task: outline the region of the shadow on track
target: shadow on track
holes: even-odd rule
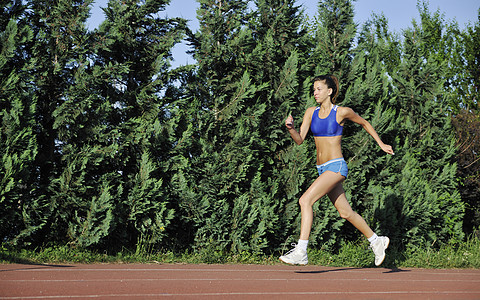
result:
[[[347,271],[358,270],[367,269],[365,268],[340,268],[336,269],[323,270],[315,271],[295,271],[295,273],[302,274],[319,274],[332,272]],[[397,268],[392,268],[388,271],[385,271],[382,273],[386,274],[393,273],[406,272],[410,272],[410,270],[405,270]]]

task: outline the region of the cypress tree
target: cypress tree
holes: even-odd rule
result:
[[[356,26],[353,20],[354,13],[352,1],[335,1],[325,0],[318,3],[318,28],[315,34],[315,40],[316,46],[311,57],[311,64],[315,74],[321,74],[330,73],[343,80],[338,101],[342,101],[344,92],[343,91],[344,87],[348,84],[345,80],[349,73],[352,56],[351,50],[356,32]]]
[[[194,248],[213,253],[224,251],[238,252],[242,251],[263,252],[278,246],[288,234],[284,226],[292,226],[291,221],[299,214],[296,205],[286,205],[299,191],[295,183],[304,180],[291,174],[304,166],[298,150],[292,151],[282,124],[289,110],[294,109],[300,89],[297,82],[299,63],[306,61],[297,51],[307,49],[306,32],[301,30],[299,8],[291,1],[256,1],[257,10],[248,15],[246,2],[240,1],[201,1],[199,10],[200,32],[191,37],[194,56],[199,63],[194,82],[188,82],[192,106],[198,110],[194,116],[188,108],[183,110],[189,115],[181,119],[196,124],[197,128],[189,126],[180,142],[189,148],[174,159],[176,172],[172,182],[177,190],[185,226],[194,228],[192,235]],[[287,210],[286,217],[282,216]]]
[[[453,161],[455,150],[455,142],[451,123],[443,102],[444,85],[447,65],[441,54],[442,40],[435,44],[431,40],[441,40],[443,24],[437,15],[431,15],[425,7],[419,8],[422,22],[404,31],[403,35],[401,60],[397,68],[389,69],[387,74],[391,75],[395,101],[390,101],[396,114],[395,130],[390,131],[397,137],[395,148],[396,155],[376,176],[371,178],[369,183],[367,197],[372,199],[375,220],[381,225],[382,232],[392,237],[400,247],[429,246],[450,241],[457,241],[463,239],[462,222],[464,210],[457,188],[455,177],[456,165]],[[439,50],[432,51],[437,45]]]
[[[200,24],[200,31],[191,34],[189,39],[193,49],[193,56],[199,62],[193,77],[187,84],[188,105],[180,108],[178,112],[181,116],[177,120],[180,126],[186,126],[183,137],[178,141],[177,154],[172,160],[175,173],[172,179],[172,185],[179,200],[180,216],[183,227],[190,228],[186,240],[192,242],[195,249],[213,254],[217,251],[233,251],[249,249],[253,245],[258,249],[262,248],[261,236],[253,239],[250,233],[258,213],[247,205],[252,193],[246,193],[249,178],[253,176],[252,170],[256,169],[254,154],[249,152],[250,144],[256,143],[256,134],[250,130],[261,112],[256,112],[248,105],[255,88],[245,67],[247,55],[251,50],[251,32],[245,27],[247,6],[245,1],[224,1],[202,0],[197,13]]]
[[[353,18],[353,7],[351,1],[346,0],[344,1],[324,0],[326,1],[319,1],[318,9],[317,29],[314,33],[315,48],[314,49],[308,63],[311,67],[312,75],[319,74],[334,74],[340,81],[340,86],[339,95],[336,102],[340,105],[344,105],[342,102],[345,97],[345,92],[351,84],[349,76],[353,54],[352,47],[356,31],[356,27]],[[345,223],[343,219],[337,218],[338,214],[335,208],[326,197],[314,203],[314,221],[310,237],[310,245],[317,246],[322,245],[326,247],[333,247],[341,238],[341,230]],[[306,97],[311,95],[312,81],[304,81],[304,92]],[[311,149],[310,153],[314,153],[314,146],[312,142]],[[312,100],[309,106],[315,105]],[[345,135],[350,134],[345,131]],[[313,176],[318,176],[316,172]]]
[[[302,9],[295,5],[295,1],[277,1],[264,0],[255,2],[257,8],[249,25],[252,30],[255,43],[255,48],[250,56],[249,70],[259,88],[255,95],[255,109],[262,112],[258,126],[256,130],[261,141],[261,148],[257,147],[251,150],[257,152],[256,160],[261,161],[255,181],[251,185],[256,194],[256,199],[267,228],[270,250],[275,250],[295,235],[299,218],[298,199],[308,184],[312,175],[313,157],[308,155],[310,145],[295,146],[285,128],[284,122],[289,113],[294,115],[299,126],[308,98],[302,98],[302,87],[299,83],[312,76],[305,56],[313,46],[306,27],[302,22],[304,18]]]
[[[362,129],[350,124],[345,127],[344,153],[350,167],[349,178],[345,184],[347,196],[351,201],[353,208],[359,211],[376,232],[390,236],[394,242],[405,247],[436,242],[445,242],[453,238],[457,240],[462,238],[461,219],[463,211],[454,180],[455,164],[451,164],[454,149],[451,126],[442,106],[442,90],[445,77],[445,57],[440,54],[430,55],[432,47],[439,51],[447,46],[442,41],[432,44],[432,39],[439,39],[440,19],[437,15],[431,16],[424,9],[421,13],[423,26],[415,26],[414,30],[406,31],[402,48],[398,39],[388,33],[386,19],[379,17],[364,27],[356,50],[328,57],[346,58],[346,70],[340,73],[346,74],[347,80],[340,79],[345,94],[344,105],[351,107],[370,122],[379,133],[384,141],[393,145],[397,155],[393,157],[384,156],[368,135]],[[313,226],[312,236],[333,244],[338,237],[354,239],[355,235],[348,234],[351,230],[340,221],[327,225],[331,235],[327,238],[320,236],[327,224]],[[340,28],[352,28],[347,23]],[[441,215],[442,210],[449,216]],[[320,210],[329,212],[328,208]]]
[[[51,200],[52,192],[51,182],[55,179],[59,167],[61,154],[58,150],[59,143],[57,133],[54,127],[54,112],[57,107],[65,98],[64,89],[72,83],[74,64],[83,50],[83,37],[84,29],[81,25],[88,16],[88,5],[92,2],[78,1],[39,1],[33,0],[25,2],[26,7],[20,24],[27,23],[32,32],[30,41],[21,48],[21,57],[26,60],[26,65],[20,73],[24,91],[28,91],[28,104],[24,107],[34,107],[34,117],[31,122],[27,122],[26,130],[31,130],[35,137],[35,146],[36,150],[33,164],[28,164],[30,175],[23,177],[28,180],[30,191],[24,201],[20,204],[23,216],[21,225],[16,226],[22,231],[16,235],[15,242],[37,244],[49,239],[55,240],[56,235],[51,232],[57,230],[56,215],[59,204]],[[29,129],[28,123],[33,124]]]
[[[391,145],[395,148],[397,142],[395,129],[397,124],[395,110],[390,107],[390,103],[396,99],[391,99],[392,90],[386,65],[396,65],[400,59],[400,53],[397,46],[398,40],[389,33],[386,19],[382,16],[375,16],[373,20],[366,23],[360,33],[357,47],[352,50],[353,57],[350,74],[348,76],[350,84],[346,89],[345,101],[341,104],[349,107],[370,122],[384,142]],[[367,132],[359,126],[348,121],[345,125],[343,143],[343,153],[348,162],[349,170],[349,177],[344,184],[347,198],[350,202],[353,209],[362,214],[368,224],[372,226],[376,232],[381,233],[384,227],[389,224],[377,223],[372,213],[373,204],[368,189],[370,181],[382,175],[393,158],[382,151]],[[360,234],[346,222],[341,231],[341,237],[353,240],[359,238]],[[386,184],[392,184],[387,180]]]
[[[165,91],[171,82],[169,67],[172,46],[181,40],[186,20],[161,18],[154,15],[163,10],[170,1],[110,1],[105,9],[106,19],[91,37],[92,51],[89,55],[90,64],[82,65],[76,74],[76,85],[69,90],[71,97],[56,112],[56,126],[62,134],[64,170],[55,183],[58,197],[67,197],[75,209],[71,211],[67,222],[68,234],[71,243],[81,246],[93,245],[110,249],[116,249],[121,246],[131,247],[139,242],[160,246],[167,234],[174,212],[164,185],[160,165],[164,159],[161,151],[166,148],[162,135],[167,112],[163,108],[168,104],[165,99]]]
[[[0,230],[0,238],[4,241],[10,241],[25,228],[23,213],[31,203],[30,195],[35,189],[35,178],[32,174],[37,148],[34,132],[34,122],[35,104],[31,99],[25,84],[28,80],[27,65],[27,58],[25,51],[26,45],[31,42],[32,32],[26,23],[24,17],[26,6],[18,1],[1,1],[0,18],[0,135],[0,220],[2,226]]]
[[[380,15],[365,25],[354,49],[355,26],[351,1],[319,1],[319,25],[313,36],[308,36],[301,11],[292,1],[256,0],[256,11],[248,11],[248,2],[236,0],[200,0],[200,30],[188,36],[198,65],[170,70],[171,48],[181,40],[186,21],[156,16],[170,1],[110,1],[105,11],[107,19],[96,32],[88,32],[85,25],[91,0],[31,0],[24,3],[6,0],[0,11],[0,117],[0,192],[2,239],[37,246],[46,240],[107,249],[143,242],[183,249],[193,248],[210,254],[214,263],[219,252],[265,252],[279,249],[282,243],[297,234],[299,217],[298,198],[315,177],[313,142],[295,146],[284,129],[284,119],[292,112],[298,126],[305,108],[312,105],[310,77],[322,73],[332,73],[341,79],[340,105],[349,106],[372,123],[386,143],[394,145],[396,157],[385,157],[365,131],[355,125],[346,125],[343,151],[351,169],[345,188],[353,206],[378,233],[390,235],[394,244],[409,247],[462,240],[463,205],[455,181],[456,173],[466,179],[476,178],[477,172],[457,173],[455,160],[464,166],[476,166],[475,151],[457,157],[450,114],[457,124],[476,124],[475,69],[477,25],[462,33],[461,43],[454,40],[459,26],[446,26],[438,11],[431,16],[425,4],[419,6],[421,22],[404,31],[402,39],[388,32],[386,19]],[[356,239],[358,233],[338,217],[330,201],[323,199],[316,203],[311,245],[338,246],[342,239]],[[466,182],[462,200],[470,207],[470,219],[478,203],[469,198],[477,182]],[[457,132],[457,142],[463,135],[470,142],[475,126]]]

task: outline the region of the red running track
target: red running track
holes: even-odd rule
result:
[[[457,270],[409,269],[394,270],[381,268],[336,268],[316,266],[260,265],[194,265],[172,264],[125,264],[45,265],[0,264],[0,299],[92,299],[273,299],[436,299],[480,299],[480,269]]]

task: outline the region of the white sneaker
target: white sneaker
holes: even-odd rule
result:
[[[298,248],[295,244],[291,244],[296,246],[284,255],[280,256],[280,260],[288,264],[293,264],[304,265],[308,264],[308,261],[307,252],[303,250]]]
[[[385,251],[388,247],[390,241],[388,237],[384,236],[379,236],[375,242],[374,244],[370,245],[375,255],[375,265],[378,266],[384,261],[385,257]]]

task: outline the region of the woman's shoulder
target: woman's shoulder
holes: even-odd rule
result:
[[[343,123],[345,119],[352,120],[358,115],[354,112],[354,110],[349,107],[342,107],[338,106],[337,109],[337,120],[339,120],[339,123]]]
[[[350,107],[341,106],[335,105],[337,106],[337,110],[338,114],[342,115],[346,115],[350,114],[354,112]]]
[[[316,108],[317,107],[309,107],[305,110],[304,117],[304,121],[307,117],[307,119],[311,119]]]
[[[305,112],[305,114],[310,114],[310,115],[318,108],[315,106],[311,106],[313,107],[308,107]]]

